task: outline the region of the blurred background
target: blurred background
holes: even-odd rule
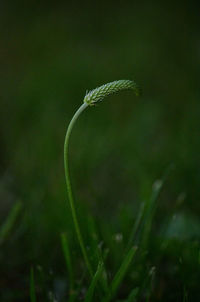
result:
[[[0,2],[0,28],[1,40],[0,63],[0,99],[1,103],[0,118],[0,219],[2,227],[16,203],[19,210],[9,234],[2,235],[0,254],[0,271],[1,301],[28,301],[29,273],[32,264],[47,275],[62,279],[64,272],[59,234],[64,231],[69,234],[71,247],[77,247],[65,186],[63,163],[63,146],[66,129],[73,114],[81,104],[86,91],[111,81],[121,79],[133,79],[142,87],[143,95],[137,99],[132,92],[125,92],[110,97],[96,107],[87,109],[80,118],[73,132],[70,149],[70,163],[76,201],[83,225],[89,214],[94,217],[100,233],[108,234],[123,233],[124,239],[141,203],[151,194],[152,185],[170,170],[159,198],[158,206],[153,225],[154,236],[170,239],[177,243],[177,248],[169,248],[165,256],[172,265],[166,268],[165,259],[160,267],[163,275],[178,269],[177,282],[167,277],[166,293],[174,289],[182,289],[184,283],[191,297],[197,298],[198,293],[197,278],[200,229],[199,213],[200,209],[200,129],[199,120],[200,112],[199,65],[200,61],[199,14],[199,1],[102,1],[98,2],[38,1],[9,1]],[[183,260],[184,273],[176,267]],[[174,297],[167,301],[176,301]]]

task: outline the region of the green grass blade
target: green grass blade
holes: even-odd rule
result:
[[[127,300],[125,301],[130,302],[135,302],[136,301],[136,297],[139,291],[139,288],[137,287],[133,289],[129,295]]]
[[[0,245],[6,239],[11,231],[12,228],[22,208],[22,203],[19,201],[15,203],[10,212],[6,220],[3,224],[0,229]]]
[[[30,301],[32,302],[36,302],[36,296],[35,283],[34,276],[34,272],[33,268],[31,268],[30,273]]]
[[[64,256],[66,264],[67,270],[68,270],[70,285],[70,292],[74,291],[73,290],[74,284],[74,279],[72,265],[71,257],[70,252],[69,246],[66,234],[62,233],[61,236],[61,243]]]
[[[94,259],[93,260],[92,263],[95,268],[98,264],[98,263],[102,262],[103,266],[103,276],[104,277],[100,278],[98,286],[101,287],[101,292],[102,290],[105,294],[109,291],[108,290],[107,273],[105,267],[104,262],[107,255],[107,250],[105,255],[103,255],[103,251],[101,247],[99,245],[100,240],[98,236],[98,234],[95,223],[94,219],[92,216],[88,216],[87,224],[88,228],[88,231],[90,235],[90,242],[91,250],[90,257]]]
[[[95,287],[96,287],[97,283],[100,278],[102,274],[103,268],[103,263],[101,262],[99,262],[96,273],[95,273],[93,277],[90,285],[85,298],[84,302],[89,302],[94,301],[93,299]]]
[[[94,218],[90,215],[89,214],[86,221],[87,223],[88,232],[89,236],[89,240],[88,244],[90,248],[90,254],[89,254],[91,259],[92,265],[95,267],[97,267],[99,262],[100,262],[101,258],[101,251],[98,245],[99,245],[100,239],[98,238],[98,234],[95,223]]]
[[[143,282],[141,282],[140,287],[138,290],[138,295],[139,297],[143,296],[145,302],[151,301],[151,296],[153,291],[156,269],[155,267],[150,267],[152,268],[145,269],[145,271],[142,278]],[[143,260],[145,261],[144,257]]]
[[[152,223],[156,208],[157,200],[163,186],[163,181],[161,180],[157,180],[154,184],[152,190],[152,194],[150,200],[146,202],[145,207],[145,215],[143,221],[144,219],[144,227],[142,237],[142,245],[143,249],[145,249],[147,245],[148,240],[151,229]]]
[[[133,228],[130,235],[127,246],[126,250],[127,252],[130,248],[132,244],[133,246],[133,242],[136,237],[136,235],[138,231],[139,227],[144,216],[145,210],[145,204],[143,201],[140,206],[139,212],[136,218],[136,220],[133,226]]]
[[[155,181],[152,187],[152,193],[150,199],[145,202],[145,211],[143,219],[144,223],[141,241],[142,241],[141,245],[144,250],[145,250],[148,245],[149,235],[151,231],[152,224],[153,218],[154,217],[157,206],[158,198],[163,187],[163,186],[167,179],[174,166],[171,164],[165,171],[161,180],[159,180]]]
[[[104,302],[109,302],[116,294],[120,285],[121,285],[123,278],[124,278],[127,271],[131,263],[137,249],[137,247],[132,247],[126,255],[122,263],[113,280],[111,284],[110,291],[110,292],[105,298],[103,301]]]

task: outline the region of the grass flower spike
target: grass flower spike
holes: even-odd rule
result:
[[[137,96],[140,94],[140,91],[137,85],[134,81],[126,80],[117,80],[119,81],[115,81],[108,83],[96,88],[96,89],[89,91],[86,95],[84,99],[84,102],[89,105],[93,105],[96,103],[101,101],[106,97],[110,95],[118,92],[122,90],[126,90],[130,89],[134,91]]]
[[[69,162],[68,158],[69,146],[69,140],[71,132],[75,123],[79,116],[88,106],[92,106],[101,101],[106,97],[114,93],[116,93],[122,90],[133,90],[138,97],[140,91],[138,87],[134,81],[126,80],[119,80],[109,83],[108,83],[88,92],[85,97],[83,103],[74,115],[67,129],[64,145],[64,159],[65,175],[67,187],[68,196],[71,209],[72,213],[73,220],[76,232],[80,246],[83,256],[91,277],[93,277],[93,270],[90,261],[88,257],[86,248],[84,243],[79,224],[78,220],[75,206],[71,186],[70,176],[69,169]]]

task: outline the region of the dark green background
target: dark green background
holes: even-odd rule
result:
[[[19,296],[20,301],[27,299],[29,270],[31,265],[40,265],[53,270],[55,275],[62,273],[62,265],[59,237],[60,232],[67,231],[71,239],[71,246],[77,245],[67,200],[63,164],[63,145],[66,128],[73,114],[82,102],[85,92],[107,82],[119,79],[133,79],[142,87],[143,95],[137,99],[132,92],[125,92],[111,97],[95,108],[88,108],[81,117],[75,128],[71,142],[70,158],[76,202],[82,215],[83,226],[88,213],[94,216],[99,228],[110,229],[110,233],[123,232],[128,218],[130,223],[134,218],[140,203],[150,195],[153,183],[162,176],[169,167],[173,166],[162,191],[154,223],[155,236],[160,234],[163,227],[167,224],[167,231],[161,235],[179,240],[187,245],[196,242],[199,250],[200,225],[199,220],[200,202],[200,108],[199,69],[200,64],[199,13],[199,1],[110,1],[71,3],[67,1],[3,1],[0,5],[0,33],[1,39],[0,66],[0,173],[0,215],[2,223],[16,201],[20,200],[23,204],[23,209],[8,240],[2,245],[0,254],[1,270],[0,285],[3,290],[2,301],[9,301],[12,292]],[[189,262],[185,280],[192,278],[194,270],[199,269],[194,262]],[[187,287],[191,297],[197,294],[198,289],[195,282]],[[172,288],[175,281],[171,280],[167,288]],[[180,250],[174,258],[179,259]]]

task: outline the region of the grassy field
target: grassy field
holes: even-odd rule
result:
[[[200,189],[200,127],[199,123],[200,109],[199,70],[199,5],[197,1],[184,2],[178,1],[163,3],[156,1],[101,2],[97,3],[84,2],[71,4],[64,1],[38,3],[31,1],[25,5],[20,1],[9,1],[1,4],[0,14],[1,48],[1,61],[0,163],[0,302],[49,301],[141,302],[154,301],[198,301],[200,296],[199,290],[200,270]],[[135,80],[142,89],[142,96],[136,97],[130,90],[108,97],[99,105],[89,108],[81,115],[74,128],[70,143],[70,171],[77,215],[91,268],[89,272],[80,248],[74,226],[65,183],[63,156],[64,139],[67,127],[73,115],[82,103],[86,92],[101,85],[119,79]]]

